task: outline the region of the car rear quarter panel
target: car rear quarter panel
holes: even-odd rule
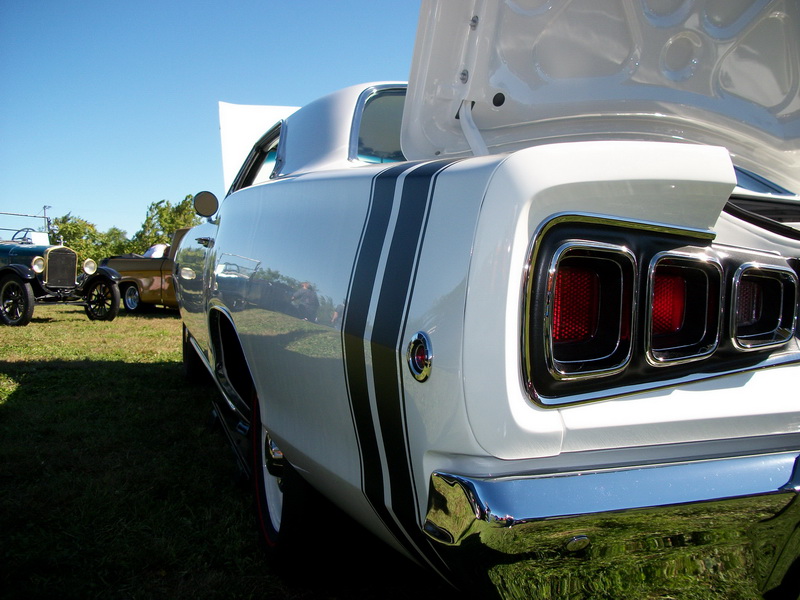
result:
[[[422,467],[427,450],[465,455],[483,452],[471,434],[463,400],[462,343],[467,276],[477,218],[488,179],[501,159],[492,157],[463,162],[409,163],[287,178],[239,191],[225,199],[218,215],[219,226],[206,269],[210,275],[209,308],[224,311],[233,321],[264,407],[262,419],[278,445],[315,486],[363,520],[369,506],[396,504],[397,511],[417,511],[414,488],[424,496],[429,474]],[[408,341],[416,331],[425,331],[433,340],[436,356],[434,376],[422,384],[412,378],[402,358]],[[300,315],[290,299],[303,282],[309,283],[320,303],[313,317]],[[186,263],[183,248],[178,258],[180,270]],[[411,527],[416,515],[405,521]],[[383,497],[384,487],[393,491]]]
[[[212,275],[209,306],[226,310],[232,317],[259,395],[263,400],[263,423],[294,465],[328,495],[355,510],[352,488],[360,489],[362,475],[359,439],[354,422],[343,365],[342,326],[349,284],[364,224],[370,209],[373,179],[379,169],[367,168],[362,172],[333,173],[287,178],[242,190],[226,198],[219,213],[219,229],[208,267]],[[302,283],[308,283],[319,303],[313,314],[301,314],[293,298]]]
[[[704,232],[714,232],[720,213],[736,181],[725,149],[677,144],[630,142],[588,142],[538,147],[514,153],[495,172],[486,193],[473,254],[465,319],[464,385],[470,424],[479,442],[488,454],[506,459],[553,456],[567,452],[676,443],[795,432],[800,426],[800,414],[794,397],[786,393],[796,378],[797,366],[747,372],[685,385],[671,385],[647,391],[625,390],[625,394],[595,402],[556,407],[541,407],[530,399],[519,378],[522,281],[531,244],[542,224],[558,215],[605,215],[640,223],[664,224]],[[730,236],[730,226],[723,226],[725,236],[717,236],[717,243],[762,245],[756,237]],[[773,239],[771,247],[791,256],[792,247]],[[480,351],[488,345],[498,351]]]

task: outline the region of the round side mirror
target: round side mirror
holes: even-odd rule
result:
[[[200,216],[208,218],[214,215],[217,211],[219,207],[219,203],[217,198],[213,193],[206,191],[202,191],[195,195],[193,200],[195,212]]]

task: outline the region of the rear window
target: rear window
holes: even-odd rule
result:
[[[400,145],[400,133],[405,95],[405,90],[384,90],[373,95],[367,102],[363,110],[360,123],[358,139],[358,159],[370,163],[396,162],[405,160]]]

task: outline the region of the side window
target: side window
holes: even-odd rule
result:
[[[364,107],[359,125],[357,159],[372,163],[396,162],[405,160],[401,150],[400,141],[400,133],[405,94],[405,90],[397,89],[391,89],[378,92],[369,98]]]
[[[276,139],[274,143],[268,148],[261,152],[262,159],[260,164],[255,172],[251,185],[255,185],[266,182],[270,179],[275,168],[277,157],[277,149],[278,139]]]
[[[259,141],[250,152],[232,185],[229,194],[241,189],[266,182],[270,180],[276,167],[277,159],[277,152],[280,139],[281,124],[279,123],[270,129]]]

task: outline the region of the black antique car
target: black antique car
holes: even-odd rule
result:
[[[50,220],[46,218],[47,231],[37,231],[29,227],[18,229],[0,228],[0,324],[16,326],[27,325],[32,318],[35,302],[56,302],[83,301],[88,319],[112,321],[119,313],[120,295],[117,283],[120,277],[113,269],[98,266],[94,260],[88,258],[83,262],[81,272],[77,270],[78,257],[76,252],[60,243],[54,245],[50,243]],[[0,213],[5,217],[31,217],[35,216],[13,213]],[[9,239],[4,239],[9,232],[13,232]]]

